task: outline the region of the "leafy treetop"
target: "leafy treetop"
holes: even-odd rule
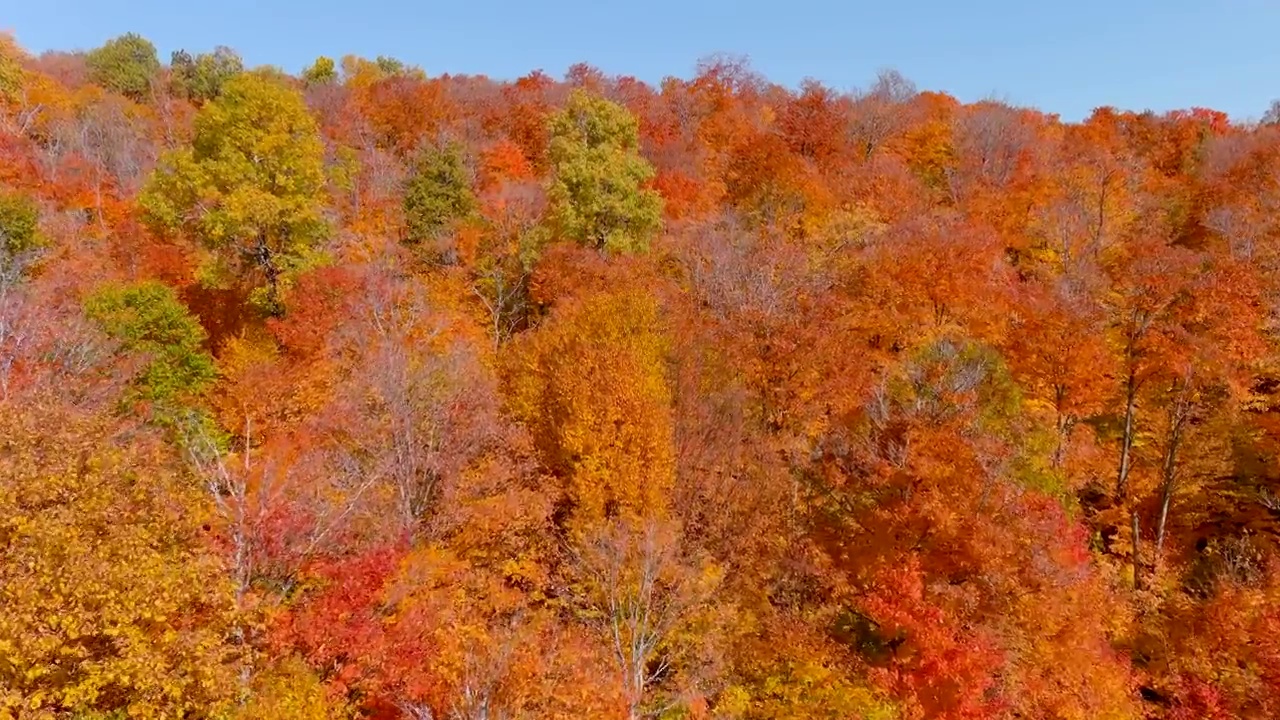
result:
[[[652,237],[660,229],[663,204],[661,196],[647,185],[654,177],[654,169],[638,152],[639,134],[637,119],[622,106],[582,90],[574,90],[563,110],[552,115],[549,121],[552,174],[549,195],[551,202],[551,219],[561,234],[584,245],[613,252],[641,252],[646,250]]]
[[[321,212],[321,191],[325,182],[323,145],[315,122],[299,93],[270,75],[254,72],[235,76],[226,82],[219,97],[204,107],[196,117],[192,147],[166,153],[140,201],[150,221],[161,228],[188,231],[213,252],[213,264],[206,278],[216,283],[251,272],[265,280],[263,303],[270,313],[281,312],[279,289],[286,272],[304,263],[328,228]]]
[[[151,91],[151,84],[161,67],[155,47],[150,41],[132,31],[113,39],[87,54],[86,61],[92,82],[138,101],[145,99]]]

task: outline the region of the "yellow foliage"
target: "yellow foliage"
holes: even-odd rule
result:
[[[25,73],[21,64],[23,53],[11,36],[0,32],[0,101],[12,101],[16,99],[24,85]]]
[[[931,120],[910,131],[905,139],[908,164],[922,181],[929,187],[936,190],[941,190],[945,188],[950,173],[954,168],[957,156],[953,141],[950,123],[946,117]]]
[[[201,536],[207,508],[198,485],[175,470],[164,450],[144,437],[127,439],[114,432],[109,420],[74,416],[70,413],[0,406],[0,608],[0,715],[51,716],[55,712],[127,712],[130,717],[159,718],[217,709],[234,691],[234,650],[227,642],[234,619],[233,594],[219,560]]]
[[[219,368],[222,382],[212,401],[216,414],[224,427],[237,432],[241,431],[246,423],[251,423],[257,430],[269,424],[269,419],[280,407],[279,398],[272,392],[278,388],[270,380],[278,378],[279,353],[272,339],[263,332],[246,332],[226,340],[218,352]]]
[[[529,427],[543,460],[564,485],[579,528],[615,513],[636,518],[663,514],[674,477],[674,459],[671,396],[665,369],[667,342],[659,326],[657,302],[644,290],[613,291],[589,297],[554,314],[540,330],[528,336],[511,352],[507,372],[511,411]]]
[[[250,700],[238,709],[234,716],[235,720],[337,720],[350,717],[350,710],[338,699],[333,698],[318,676],[300,659],[289,657],[276,662],[273,666],[260,672],[255,678]]]
[[[731,685],[722,692],[716,705],[722,717],[731,718],[782,720],[799,720],[817,717],[864,718],[868,720],[893,720],[899,717],[898,708],[882,695],[854,681],[821,657],[799,658],[771,658],[765,662],[752,664],[746,668],[746,683]]]

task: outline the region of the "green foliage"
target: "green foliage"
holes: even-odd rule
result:
[[[43,243],[39,231],[39,209],[30,197],[14,192],[0,191],[0,256],[11,258],[38,248]]]
[[[22,53],[12,38],[0,32],[0,101],[12,100],[18,97],[24,83],[24,72],[21,62]]]
[[[396,75],[405,72],[406,68],[403,62],[397,59],[380,55],[374,61],[380,70],[387,75]]]
[[[200,239],[213,254],[200,276],[207,284],[216,285],[254,272],[265,285],[262,303],[271,314],[282,312],[278,288],[292,274],[315,258],[315,246],[327,232],[320,205],[325,178],[323,146],[316,123],[299,93],[266,74],[255,72],[237,75],[226,82],[219,97],[202,108],[195,121],[193,146],[167,153],[139,199],[149,222],[162,229],[187,231]]]
[[[645,185],[654,177],[654,170],[638,152],[638,122],[624,107],[576,89],[564,109],[550,117],[550,156],[553,173],[549,194],[552,220],[560,234],[588,246],[615,252],[643,252],[661,225],[663,204],[660,194]]]
[[[239,55],[230,48],[219,46],[211,53],[202,53],[193,58],[187,51],[175,51],[171,58],[172,81],[176,93],[193,101],[201,103],[209,102],[219,96],[226,82],[244,71],[244,65]]]
[[[355,192],[361,168],[359,153],[353,148],[344,145],[337,147],[329,161],[326,169],[328,181],[332,187],[349,194]]]
[[[400,76],[422,80],[426,80],[426,73],[419,67],[415,65],[408,65],[398,59],[381,55],[376,57],[373,63],[382,77],[389,77]]]
[[[150,93],[152,80],[159,71],[161,66],[155,47],[151,42],[135,33],[128,33],[109,41],[86,55],[86,62],[92,82],[138,101],[145,99]]]
[[[944,422],[953,418],[966,417],[974,429],[1008,444],[1011,450],[1009,473],[1024,485],[1055,497],[1071,510],[1071,498],[1060,472],[1053,470],[1050,460],[1056,443],[1052,428],[1039,426],[1029,421],[1025,413],[1022,392],[999,351],[987,345],[967,339],[944,338],[931,342],[916,353],[908,363],[903,374],[892,385],[893,395],[902,405],[923,413],[933,421]]]
[[[408,182],[403,203],[408,241],[415,244],[432,239],[453,222],[470,216],[476,210],[476,201],[472,191],[470,174],[465,164],[461,148],[454,143],[441,147],[431,147],[424,150],[417,159]]]
[[[335,62],[332,58],[325,56],[319,56],[313,64],[302,72],[302,77],[307,83],[312,85],[331,84],[337,81],[338,75]]]
[[[157,281],[145,281],[134,284],[106,286],[93,294],[85,301],[86,314],[110,336],[120,341],[125,351],[150,358],[134,383],[140,398],[164,407],[173,407],[207,389],[217,375],[213,359],[204,347],[207,337],[204,329],[182,303],[171,288]]]

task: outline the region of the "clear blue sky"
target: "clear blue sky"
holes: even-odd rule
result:
[[[490,0],[100,0],[0,0],[0,29],[11,29],[28,50],[91,48],[122,32],[137,31],[154,41],[166,60],[171,49],[207,50],[220,43],[237,49],[250,64],[275,64],[296,72],[319,54],[391,55],[432,73],[472,73],[512,79],[538,68],[558,78],[573,62],[587,62],[610,74],[629,74],[652,82],[669,75],[689,77],[699,58],[715,53],[743,55],[770,80],[792,86],[809,76],[842,90],[866,85],[880,67],[895,67],[923,89],[945,90],[967,101],[989,96],[1079,119],[1099,104],[1160,111],[1199,105],[1219,109],[1239,118],[1259,116],[1280,92],[1280,0],[970,0],[878,0],[874,2],[799,0],[650,0],[622,3],[603,0],[498,1]]]

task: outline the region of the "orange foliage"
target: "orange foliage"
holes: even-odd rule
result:
[[[80,55],[28,56],[0,35],[0,417],[22,419],[18,468],[38,485],[0,489],[0,539],[29,538],[14,595],[28,611],[0,629],[0,654],[23,647],[22,678],[0,656],[0,718],[25,707],[171,717],[192,697],[237,717],[490,718],[1265,718],[1279,714],[1280,368],[1274,356],[1280,288],[1280,131],[1200,108],[1157,115],[1101,108],[1079,124],[993,101],[966,104],[884,73],[866,93],[844,93],[811,81],[789,90],[726,58],[655,86],[579,64],[560,82],[538,71],[510,83],[472,76],[431,77],[388,60],[344,59],[340,76],[290,80],[320,124],[327,181],[316,248],[280,266],[283,312],[268,318],[239,290],[216,286],[200,268],[197,237],[157,237],[144,229],[137,195],[161,152],[190,144],[195,108],[156,77],[154,94],[139,103],[92,84]],[[549,119],[576,87],[630,111],[665,210],[662,232],[632,254],[590,249],[557,239],[548,223]],[[103,281],[157,280],[169,285],[202,326],[218,374],[212,390],[162,417],[124,403],[143,358],[121,348],[168,342],[171,327],[130,327],[139,337],[110,337],[84,314],[83,299]],[[109,620],[106,609],[65,603],[127,590],[134,547],[149,581],[211,577],[208,587],[165,587],[192,608],[179,629],[204,644],[166,657],[213,658],[227,670],[197,692],[183,666],[155,666],[108,683],[83,658],[143,657],[79,630]],[[401,243],[409,157],[442,141],[458,143],[462,167],[447,179],[468,201],[468,216],[441,228],[433,253]],[[190,520],[211,542],[143,548],[150,510]],[[173,649],[164,624],[135,602],[122,633]],[[33,421],[41,407],[93,422],[81,437]],[[56,568],[74,569],[75,594],[59,595]],[[114,506],[130,511],[125,527],[99,523]],[[91,535],[114,539],[86,556],[79,546]],[[45,619],[40,602],[69,612]]]

